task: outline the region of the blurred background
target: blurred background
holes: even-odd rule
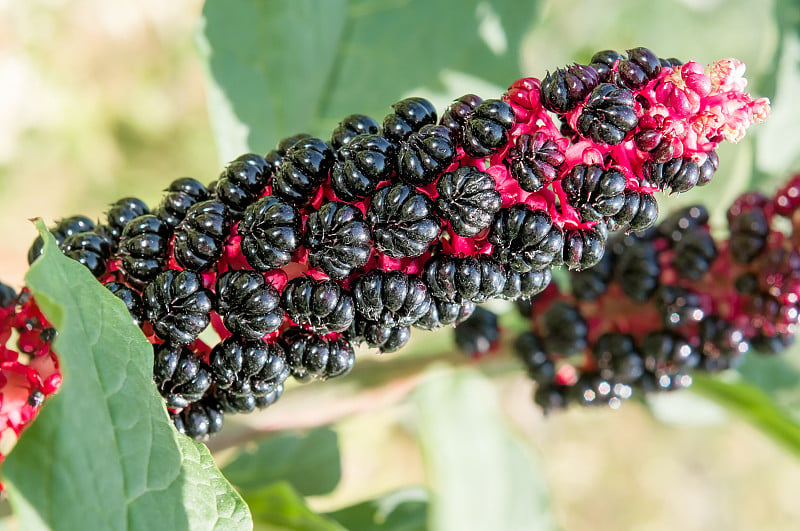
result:
[[[187,175],[205,182],[214,179],[228,159],[249,148],[265,153],[279,137],[304,130],[323,135],[345,114],[387,108],[397,98],[389,94],[383,103],[369,95],[394,78],[347,78],[348,61],[369,60],[369,49],[354,50],[353,58],[336,63],[345,81],[352,81],[348,91],[332,91],[316,118],[286,124],[279,110],[272,110],[275,128],[231,134],[217,144],[214,132],[231,131],[231,122],[242,118],[242,106],[220,107],[219,86],[207,84],[204,57],[215,37],[211,30],[196,39],[204,8],[202,0],[111,2],[99,0],[0,0],[0,279],[21,287],[34,230],[28,219],[41,216],[49,223],[77,212],[96,218],[117,198],[133,194],[154,205],[170,180]],[[736,415],[689,392],[661,397],[651,404],[627,403],[619,411],[575,409],[545,418],[531,402],[531,385],[521,373],[504,373],[491,379],[503,412],[538,464],[554,521],[563,529],[621,530],[796,529],[799,516],[800,460]],[[751,186],[768,191],[800,168],[800,105],[797,96],[800,85],[800,5],[797,1],[691,0],[657,2],[553,0],[521,3],[516,39],[506,39],[502,26],[509,18],[490,2],[471,2],[425,13],[425,2],[346,2],[349,17],[371,16],[369,9],[419,9],[418,17],[439,17],[431,27],[456,23],[450,9],[477,22],[478,36],[496,57],[484,67],[440,70],[430,82],[406,90],[432,99],[440,110],[453,98],[472,90],[485,98],[498,96],[515,77],[497,77],[510,71],[539,76],[566,63],[586,61],[597,50],[647,46],[662,55],[706,63],[728,56],[745,61],[752,94],[772,98],[773,114],[766,124],[754,127],[742,144],[720,148],[720,170],[710,186],[664,202],[665,206],[705,201],[719,219],[730,199]],[[313,509],[329,510],[404,486],[422,485],[431,478],[419,445],[418,408],[405,398],[423,376],[413,371],[361,386],[382,360],[369,360],[362,371],[357,363],[351,382],[292,388],[279,403],[262,414],[231,419],[219,442],[211,444],[221,462],[229,458],[232,445],[256,432],[334,423],[342,454],[342,480],[331,495],[309,498]],[[428,71],[423,62],[440,51],[409,27],[409,55],[400,41],[386,68]],[[300,60],[315,43],[312,27],[306,43],[300,34],[275,70],[292,72],[308,67]],[[432,335],[418,334],[401,358],[437,349],[451,351],[449,329]],[[256,56],[270,35],[247,33]],[[783,394],[786,408],[798,403],[800,388]],[[265,11],[281,2],[248,2]],[[235,33],[240,29],[231,24],[214,30]],[[265,82],[266,101],[278,91]],[[457,354],[447,354],[444,360],[464,364]],[[229,9],[224,3],[214,2],[216,11]],[[221,73],[212,59],[211,73]],[[208,113],[208,97],[216,107]]]

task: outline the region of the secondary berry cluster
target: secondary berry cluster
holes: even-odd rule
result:
[[[588,65],[573,65],[548,74],[543,81],[531,77],[515,81],[501,99],[484,100],[472,94],[459,98],[439,116],[429,101],[414,96],[396,103],[380,123],[362,114],[345,117],[327,140],[303,134],[283,139],[265,156],[249,153],[234,159],[210,185],[185,177],[170,183],[160,203],[152,208],[134,197],[114,202],[101,224],[79,215],[59,221],[51,230],[66,255],[82,263],[122,301],[155,347],[154,378],[179,430],[199,439],[219,430],[225,412],[248,412],[271,405],[280,397],[286,378],[325,380],[348,372],[354,364],[354,345],[361,344],[391,353],[407,343],[412,326],[428,330],[461,322],[474,312],[475,304],[497,298],[528,299],[548,287],[551,267],[588,268],[602,259],[609,229],[644,229],[656,221],[657,206],[651,194],[658,190],[684,191],[709,181],[717,167],[716,146],[724,139],[737,141],[749,125],[767,117],[768,102],[744,93],[743,65],[735,60],[718,61],[705,70],[696,63],[661,59],[643,47],[621,54],[609,51],[597,53]],[[222,340],[213,347],[197,338],[210,324]],[[35,241],[28,256],[31,263],[41,253],[41,240]]]
[[[534,401],[546,410],[563,408],[571,404],[617,406],[634,393],[668,391],[692,385],[692,371],[716,372],[737,366],[751,348],[761,354],[779,353],[794,341],[800,312],[800,210],[800,176],[796,176],[771,199],[755,191],[739,196],[727,211],[729,239],[716,241],[709,230],[707,210],[702,206],[685,207],[670,214],[657,226],[644,231],[611,235],[608,252],[594,269],[569,274],[569,290],[552,284],[534,303],[520,308],[532,320],[532,329],[518,337],[514,347],[532,379],[537,382]]]

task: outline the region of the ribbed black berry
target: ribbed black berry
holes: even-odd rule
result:
[[[717,249],[713,238],[709,232],[697,230],[686,234],[681,239],[675,246],[675,258],[673,264],[676,270],[681,276],[690,280],[698,280],[709,271],[713,262],[717,255]]]
[[[552,221],[548,213],[542,210],[535,210],[523,203],[499,210],[492,223],[488,239],[494,245],[493,256],[503,264],[519,272],[526,272],[533,269],[540,270],[547,268],[562,251],[563,243],[563,232]]]
[[[118,247],[118,254],[121,259],[121,268],[127,281],[138,287],[153,280],[159,272],[166,268],[167,260],[167,254],[171,232],[170,227],[156,215],[144,215],[133,219],[126,226],[122,233]]]
[[[170,416],[176,428],[179,432],[188,436],[196,440],[204,440],[210,435],[217,433],[222,429],[224,416],[223,407],[216,398],[212,396],[208,396],[199,401],[192,404],[177,413],[171,413]]]
[[[609,83],[602,83],[593,90],[586,102],[577,121],[577,128],[581,135],[592,138],[595,142],[616,145],[624,140],[628,132],[634,129],[638,123],[638,118],[634,110],[634,101],[633,94],[628,90]]]
[[[769,223],[762,209],[753,209],[742,212],[735,217],[729,216],[730,244],[731,255],[738,263],[749,263],[759,256],[765,247],[770,228]]]
[[[110,258],[113,244],[105,234],[100,234],[96,228],[92,231],[74,234],[66,238],[60,247],[65,255],[79,262],[88,268],[93,275],[98,278],[106,272],[107,263]]]
[[[550,269],[538,270],[533,270],[523,273],[518,272],[508,268],[506,271],[506,282],[500,297],[507,300],[528,299],[541,292],[550,284],[552,278]]]
[[[587,347],[587,325],[577,308],[566,302],[556,301],[545,311],[542,322],[542,343],[548,352],[569,355],[578,353]]]
[[[645,178],[653,185],[663,190],[669,187],[672,192],[684,192],[689,190],[699,183],[700,175],[700,166],[690,158],[686,157],[676,157],[664,163],[649,162],[644,165],[643,170]]]
[[[718,168],[719,164],[719,159],[717,154],[714,150],[707,154],[706,160],[700,165],[699,172],[699,177],[696,186],[704,186],[710,182]]]
[[[133,197],[125,197],[113,203],[106,214],[109,236],[115,246],[116,245],[127,223],[138,216],[145,215],[150,213],[149,209],[145,203],[140,199]]]
[[[659,223],[657,229],[658,233],[669,239],[673,245],[679,243],[684,236],[693,232],[693,229],[707,224],[709,219],[709,214],[707,209],[701,205],[694,205],[678,209],[671,213]]]
[[[259,155],[248,153],[238,157],[228,164],[219,177],[215,190],[215,197],[227,206],[232,217],[236,219],[240,218],[245,208],[261,195],[269,179],[272,175],[271,169],[266,160]]]
[[[659,284],[659,277],[661,270],[658,260],[658,254],[652,243],[634,237],[630,237],[632,244],[624,246],[622,251],[617,255],[614,269],[615,279],[627,296],[637,302],[645,302],[653,295]]]
[[[709,315],[700,323],[699,332],[701,347],[701,357],[700,364],[707,372],[717,372],[736,367],[743,361],[744,356],[750,348],[750,343],[746,340],[744,331],[730,322],[716,315]]]
[[[525,366],[530,377],[541,385],[552,381],[555,374],[555,365],[550,359],[541,342],[540,338],[532,331],[528,331],[519,335],[514,345],[514,350]]]
[[[184,177],[173,181],[165,191],[166,192],[154,213],[171,228],[175,227],[183,220],[191,206],[200,201],[207,199],[211,193],[203,184],[192,178]]]
[[[435,108],[431,102],[423,98],[417,97],[410,97],[392,105],[393,112],[385,117],[383,123],[383,135],[392,141],[397,142],[404,139],[413,132],[420,130],[423,126],[436,123],[437,117]]]
[[[623,206],[619,211],[608,219],[609,230],[624,230],[641,231],[654,225],[658,217],[658,203],[652,194],[635,190],[625,190],[623,198]]]
[[[462,322],[470,316],[476,307],[472,301],[465,300],[458,302],[449,301],[436,297],[432,297],[428,311],[414,323],[414,327],[426,330],[434,330],[443,326],[454,325]]]
[[[112,281],[103,285],[124,303],[133,321],[136,326],[141,326],[144,320],[144,313],[141,295],[135,290],[120,282]]]
[[[335,282],[331,280],[318,280],[305,276],[301,276],[290,280],[283,289],[282,296],[282,305],[291,320],[300,325],[306,325],[314,332],[322,335],[334,332],[341,332],[350,327],[355,316],[355,310],[352,296]]]
[[[463,128],[463,149],[469,155],[475,157],[485,157],[494,153],[507,144],[509,132],[515,122],[514,112],[509,104],[503,100],[489,99],[482,102],[468,115]]]
[[[283,322],[285,313],[281,306],[280,294],[272,285],[266,282],[262,274],[249,270],[229,270],[217,277],[216,286],[216,309],[221,317],[226,328],[235,335],[247,339],[253,340],[262,338],[267,334],[277,331]]]
[[[380,125],[371,117],[360,114],[354,114],[346,117],[339,123],[332,133],[330,144],[334,150],[339,150],[343,147],[348,146],[356,136],[366,134],[377,134],[380,129]]]
[[[665,328],[674,328],[689,323],[701,321],[705,316],[702,306],[700,296],[696,293],[683,287],[671,285],[661,285],[655,293],[655,305],[661,315],[663,324]]]
[[[245,210],[243,218],[238,226],[238,232],[241,237],[240,244],[241,250],[251,267],[259,271],[265,271],[287,265],[291,261],[293,252],[300,246],[302,237],[302,221],[300,215],[292,205],[275,196],[266,196],[256,201]]]
[[[565,230],[563,238],[563,247],[561,259],[564,265],[571,269],[587,269],[592,267],[598,263],[603,257],[605,249],[605,235],[597,228],[585,228],[581,229]]]
[[[661,69],[661,65],[660,60],[656,54],[647,48],[640,47],[627,50],[627,58],[620,60],[617,73],[620,84],[632,90],[636,90],[641,88],[649,82],[657,77]]]
[[[425,125],[420,130],[410,134],[403,140],[399,142],[397,153],[397,168],[398,176],[403,182],[417,186],[424,186],[431,183],[454,161],[456,154],[456,147],[451,130],[444,126],[434,125]]]
[[[601,260],[591,268],[576,271],[570,275],[571,291],[575,298],[580,300],[591,301],[595,300],[605,292],[613,277],[614,265],[614,253],[610,252],[605,252]]]
[[[658,376],[662,374],[673,376],[686,369],[695,367],[700,362],[700,355],[683,336],[675,332],[661,331],[655,331],[647,334],[641,341],[641,352],[644,359],[646,369]]]
[[[623,55],[613,50],[606,50],[595,53],[590,60],[590,65],[597,73],[601,82],[613,82],[614,78],[612,68],[617,61],[625,59]]]
[[[565,156],[554,140],[541,132],[533,135],[523,134],[517,137],[506,158],[506,163],[512,176],[519,184],[522,189],[529,192],[534,192],[549,184],[558,178],[558,169],[565,160]]]
[[[379,189],[372,198],[366,214],[366,220],[372,230],[373,240],[377,250],[393,258],[412,257],[422,255],[428,248],[430,243],[438,237],[440,229],[440,221],[434,210],[432,201],[423,193],[417,191],[414,187],[401,183],[396,184]]]
[[[153,374],[155,382],[168,407],[174,409],[186,407],[190,404],[201,399],[212,383],[209,368],[194,352],[182,346],[164,343],[156,346],[154,350],[154,361]]]
[[[372,348],[377,348],[382,353],[389,353],[398,351],[406,345],[410,339],[411,333],[410,326],[406,325],[387,325],[357,317],[346,334],[347,339],[357,344],[365,343]]]
[[[442,254],[437,254],[427,261],[425,267],[424,278],[432,296],[452,302],[460,302],[464,300],[480,303],[500,296],[503,292],[506,282],[506,271],[497,261],[486,255],[460,257]]]
[[[312,138],[307,133],[302,133],[285,138],[279,141],[276,148],[267,153],[264,157],[274,176],[277,172],[282,164],[283,159],[286,155],[289,149],[302,140]]]
[[[493,312],[481,307],[477,307],[470,317],[455,327],[454,334],[456,344],[463,353],[469,356],[474,356],[487,353],[499,340],[500,336],[500,331],[498,321],[498,316]]]
[[[371,231],[364,221],[362,212],[356,207],[339,201],[329,201],[320,206],[318,210],[311,213],[307,219],[303,243],[309,252],[309,265],[323,272],[333,279],[343,279],[348,277],[357,269],[365,265],[371,253]]]
[[[291,147],[281,161],[280,166],[272,181],[272,193],[294,204],[303,205],[309,202],[320,187],[326,180],[334,161],[334,154],[329,145],[320,139],[308,137],[300,140]]]
[[[351,286],[351,290],[355,303],[356,310],[365,320],[374,321],[387,326],[404,326],[411,325],[427,312],[431,303],[431,299],[425,284],[419,277],[399,271],[390,271],[374,270],[356,279]]]
[[[89,231],[95,229],[95,223],[87,217],[78,215],[79,216],[73,216],[57,221],[55,225],[49,228],[55,239],[59,247],[67,237],[76,234]],[[27,258],[29,266],[43,253],[43,239],[38,235],[34,240],[28,252]]]
[[[456,234],[463,237],[472,237],[489,227],[495,215],[501,206],[502,198],[491,175],[471,166],[463,166],[452,172],[443,173],[437,183],[438,196],[436,200],[436,207],[439,214],[449,222],[451,227]]]
[[[222,202],[215,200],[210,200],[197,203],[190,208],[184,219],[175,229],[174,250],[174,257],[181,266],[192,271],[204,271],[214,266],[223,253],[225,244],[230,233],[231,221],[231,215],[228,207]]]
[[[352,369],[355,359],[355,354],[351,344],[343,338],[327,339],[302,329],[291,328],[282,334],[281,338],[285,345],[286,359],[292,375],[302,381],[312,378],[323,380],[343,375]]]
[[[559,114],[564,114],[571,110],[586,98],[599,82],[598,72],[590,66],[574,64],[564,68],[560,68],[552,73],[548,72],[541,83],[541,101],[544,108]]]
[[[592,353],[600,372],[600,376],[606,380],[627,383],[633,383],[644,375],[644,361],[636,348],[635,342],[631,336],[619,333],[605,333],[598,337],[593,346]]]
[[[581,163],[576,165],[562,178],[560,182],[570,204],[577,209],[583,221],[600,221],[606,216],[612,216],[618,213],[624,205],[625,201],[624,193],[626,185],[626,177],[622,172],[614,168],[606,169],[599,165]]]
[[[348,145],[341,148],[337,154],[338,159],[333,165],[330,176],[331,186],[337,197],[345,201],[355,201],[372,195],[381,181],[388,180],[392,175],[396,166],[395,156],[396,150],[396,145],[384,137],[377,135],[369,134],[356,136]]]
[[[226,409],[244,413],[251,412],[259,406],[258,399],[274,393],[288,377],[290,371],[283,348],[275,343],[268,343],[258,340],[246,340],[232,335],[216,345],[209,355],[209,370],[217,389],[217,396],[224,405]]]
[[[445,126],[455,134],[455,138],[461,138],[463,132],[463,128],[467,118],[483,100],[479,96],[472,94],[467,94],[457,99],[446,108],[439,121],[439,124]]]
[[[210,312],[214,306],[214,294],[203,287],[202,277],[195,272],[168,270],[158,274],[154,280],[143,291],[143,302],[147,319],[151,322],[156,335],[174,345],[187,344],[193,341],[210,323]]]

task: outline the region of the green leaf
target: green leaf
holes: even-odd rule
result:
[[[344,529],[334,522],[313,512],[305,503],[301,495],[296,492],[288,482],[277,482],[255,491],[246,493],[245,498],[253,515],[257,529],[264,530],[326,531],[340,531]]]
[[[533,21],[539,2],[465,0],[456,5],[446,0],[297,0],[290,2],[274,0],[207,0],[203,10],[203,23],[197,39],[210,77],[210,112],[223,160],[229,160],[247,149],[262,153],[270,149],[280,138],[304,131],[327,139],[336,123],[348,114],[361,113],[380,120],[389,110],[389,105],[412,92],[446,92],[444,103],[464,92],[475,91],[482,79],[504,88],[519,76],[519,53],[523,36]],[[499,94],[480,94],[484,97],[499,97]],[[458,84],[446,91],[446,84]]]
[[[555,525],[549,512],[545,487],[540,470],[529,451],[512,433],[504,421],[494,390],[488,381],[472,369],[433,373],[417,389],[415,402],[419,419],[420,438],[432,495],[429,522],[429,528],[438,530],[489,529],[553,529]]]
[[[252,526],[246,505],[216,468],[206,447],[185,438],[174,430],[152,379],[153,349],[132,321],[123,303],[96,281],[84,266],[63,256],[41,221],[36,223],[45,241],[44,254],[31,267],[25,279],[42,311],[59,333],[53,349],[58,353],[64,382],[59,392],[45,403],[38,418],[23,434],[3,466],[4,479],[8,482],[10,499],[20,521],[20,529],[248,529]]]
[[[421,489],[409,488],[395,491],[375,499],[367,501],[329,513],[325,516],[335,520],[347,529],[363,531],[423,531],[427,529],[428,508],[427,493]]]
[[[285,432],[261,441],[253,451],[245,450],[222,469],[226,478],[244,492],[254,491],[277,481],[283,480],[289,483],[303,496],[327,494],[334,490],[341,478],[341,460],[338,443],[338,434],[333,430],[324,427],[311,430],[306,436]]]
[[[728,382],[721,379],[695,373],[693,379],[692,390],[713,400],[741,416],[800,458],[800,425],[781,409],[762,391],[756,387],[744,382]]]

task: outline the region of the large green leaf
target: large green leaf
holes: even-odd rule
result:
[[[423,531],[427,530],[428,507],[427,494],[421,489],[409,488],[395,491],[375,499],[367,501],[326,514],[347,529],[363,531]]]
[[[454,78],[484,80],[503,88],[519,76],[519,49],[523,37],[533,20],[539,1],[516,2],[511,0],[466,0],[456,3],[444,0],[297,0],[207,0],[199,40],[210,77],[210,110],[222,157],[227,160],[247,149],[257,152],[267,151],[282,137],[304,131],[327,138],[332,127],[347,114],[362,113],[381,119],[389,110],[389,105],[413,91],[440,92]],[[459,83],[465,91],[476,90],[479,81]],[[496,97],[500,94],[480,94],[485,97]]]
[[[529,451],[512,433],[502,418],[503,414],[496,397],[495,391],[487,380],[472,369],[432,373],[417,389],[415,400],[419,418],[420,439],[432,493],[429,526],[439,531],[473,529],[553,529],[554,523],[549,511],[545,488],[540,470]]]
[[[44,255],[35,262],[25,278],[39,306],[58,332],[54,348],[58,352],[64,381],[60,391],[46,402],[37,420],[25,431],[3,466],[4,479],[8,482],[10,498],[20,520],[20,529],[39,529],[43,526],[55,529],[243,529],[252,527],[248,508],[217,469],[206,447],[179,435],[171,425],[162,400],[152,380],[153,349],[132,321],[123,303],[97,282],[84,266],[63,256],[41,221],[37,225],[45,240]]]
[[[266,486],[256,491],[246,493],[245,497],[252,512],[257,530],[327,531],[343,531],[344,529],[335,522],[313,512],[306,504],[302,496],[294,490],[288,482],[277,482]]]
[[[329,428],[318,428],[305,435],[286,433],[278,434],[263,441],[253,450],[245,450],[222,469],[226,478],[243,492],[254,491],[272,483],[283,480],[289,483],[301,494],[305,496],[331,493],[341,479],[341,460],[339,452],[337,433]]]

